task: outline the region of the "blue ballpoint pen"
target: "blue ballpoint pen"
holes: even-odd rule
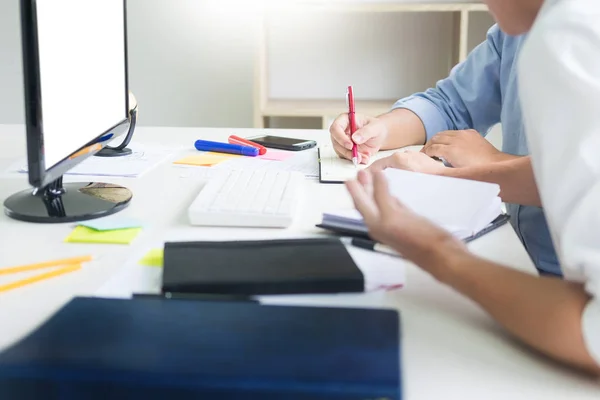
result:
[[[259,149],[254,147],[218,142],[200,140],[195,141],[195,148],[200,151],[206,151],[224,153],[237,154],[247,156],[258,156],[259,152]]]

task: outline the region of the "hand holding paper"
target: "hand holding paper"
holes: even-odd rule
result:
[[[393,248],[406,258],[420,265],[425,264],[435,267],[439,247],[450,246],[460,248],[465,246],[447,231],[437,226],[427,219],[414,213],[391,194],[385,177],[382,172],[369,173],[361,170],[358,175],[358,180],[352,180],[346,183],[348,189],[358,210],[362,215],[372,238]],[[372,184],[373,195],[367,192]]]

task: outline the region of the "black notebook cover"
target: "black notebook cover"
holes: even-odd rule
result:
[[[258,305],[254,303],[147,299],[126,300],[91,298],[75,298],[35,332],[0,354],[0,399],[43,400],[206,399],[314,400],[323,399],[401,399],[400,375],[399,314],[393,310],[357,309]]]
[[[217,242],[177,242],[165,243],[162,292],[258,295],[282,294],[321,293],[364,292],[364,277],[341,241],[336,238]]]

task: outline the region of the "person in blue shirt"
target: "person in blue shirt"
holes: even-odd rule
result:
[[[498,183],[501,188],[500,196],[506,202],[512,225],[539,272],[547,275],[562,276],[543,210],[535,205],[539,204],[539,195],[536,188],[525,184],[520,187],[514,184],[514,173],[506,174],[507,170],[519,169],[525,183],[533,175],[523,123],[517,85],[517,57],[526,37],[506,35],[496,24],[488,31],[486,40],[472,51],[465,61],[454,67],[449,76],[437,83],[436,87],[397,101],[389,113],[376,117],[356,114],[358,128],[351,140],[347,113],[340,115],[330,127],[332,144],[340,157],[352,159],[352,140],[358,145],[360,163],[367,164],[372,156],[380,150],[394,149],[411,145],[425,145],[420,153],[398,153],[374,163],[372,167],[381,169],[389,167]],[[501,123],[503,135],[502,153],[483,138],[496,123]],[[455,168],[446,168],[431,157],[442,158]],[[513,180],[510,185],[505,184],[509,175]],[[514,193],[516,186],[520,193]]]

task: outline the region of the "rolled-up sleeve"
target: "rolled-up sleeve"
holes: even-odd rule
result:
[[[410,110],[420,118],[424,125],[428,140],[437,133],[447,130],[475,129],[484,134],[494,125],[500,121],[502,106],[502,99],[500,79],[500,73],[502,56],[501,54],[504,35],[496,25],[488,31],[486,41],[475,48],[469,55],[466,60],[453,68],[448,78],[438,81],[436,86],[425,91],[397,101],[391,109],[397,109],[401,108]]]
[[[571,0],[553,4],[536,25],[522,51],[519,63],[519,86],[526,130],[536,179],[549,225],[565,277],[572,280],[583,281],[587,292],[591,297],[583,312],[581,325],[583,337],[590,355],[600,364],[600,157],[598,153],[600,146],[600,25],[597,21],[600,16],[600,2],[589,0]]]

